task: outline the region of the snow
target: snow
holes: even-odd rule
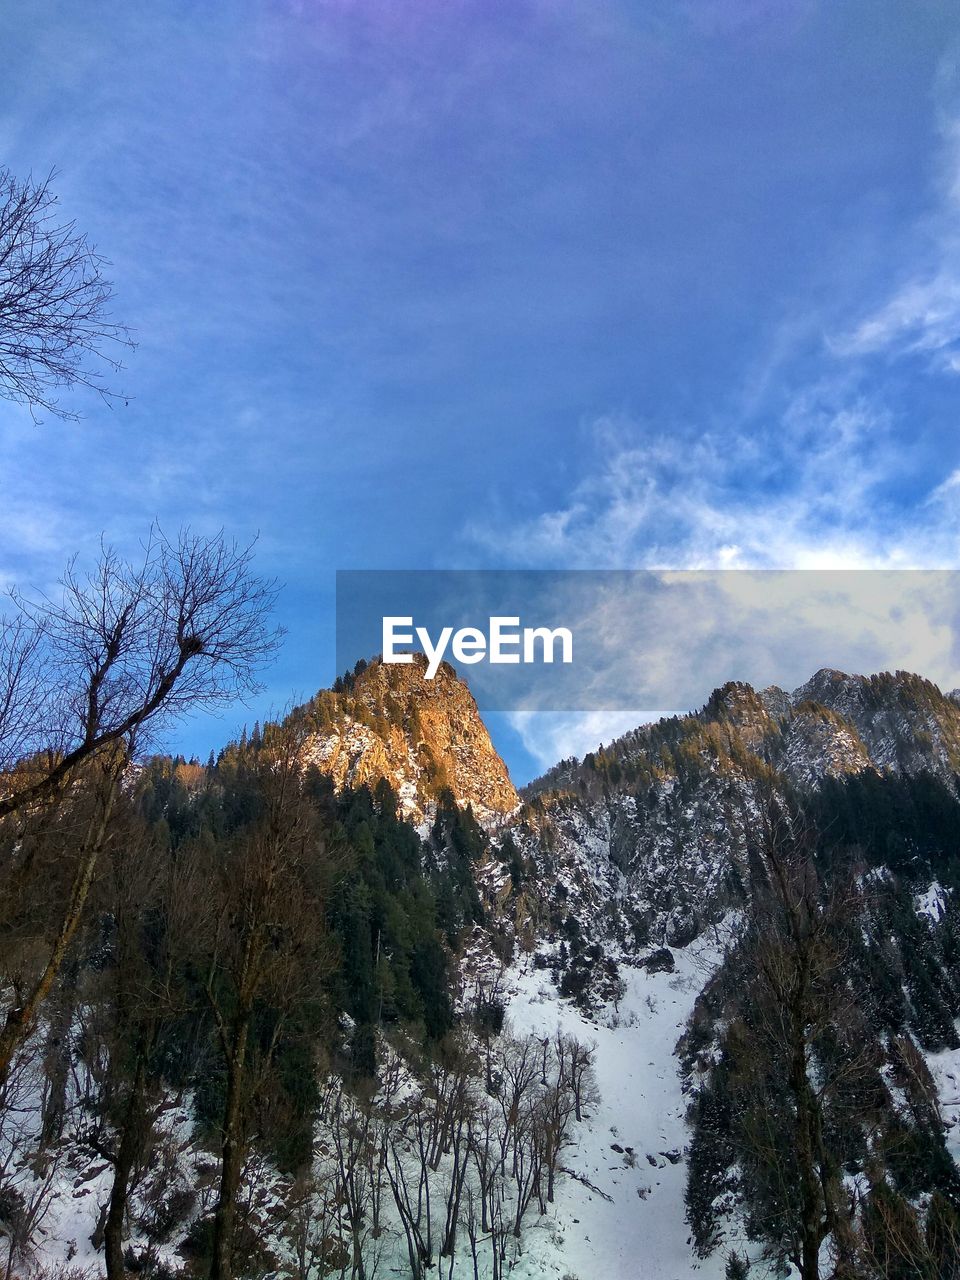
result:
[[[917,912],[927,916],[931,922],[936,923],[943,917],[949,904],[949,893],[934,879],[924,893],[915,896],[915,903]]]
[[[684,1216],[686,1109],[674,1051],[698,994],[720,958],[715,942],[703,940],[675,953],[676,971],[651,974],[636,968],[621,968],[626,990],[617,1007],[598,1021],[589,1021],[572,1003],[560,999],[547,971],[534,968],[530,960],[507,973],[508,1018],[515,1032],[549,1034],[558,1027],[595,1047],[594,1060],[600,1100],[594,1114],[577,1129],[578,1144],[567,1153],[564,1164],[573,1174],[559,1183],[553,1223],[528,1230],[525,1254],[512,1273],[518,1277],[569,1276],[582,1280],[680,1280],[721,1278],[725,1261],[720,1254],[700,1263],[692,1252]]]
[[[113,1181],[113,1169],[104,1159],[94,1157],[75,1132],[51,1151],[49,1159],[56,1165],[46,1169],[48,1203],[34,1240],[35,1259],[49,1272],[68,1265],[93,1277],[103,1272],[103,1255],[93,1246],[92,1237],[103,1209],[109,1199]],[[159,1173],[167,1190],[175,1181],[196,1184],[198,1162],[204,1159],[205,1153],[190,1141],[193,1125],[189,1098],[163,1104],[157,1128],[164,1141],[178,1152],[174,1167]],[[183,1265],[174,1241],[163,1246],[155,1246],[157,1256],[176,1270]],[[155,1180],[148,1175],[131,1198],[131,1205],[142,1204],[142,1196]],[[147,1240],[136,1231],[130,1243],[141,1249],[147,1246]],[[35,1195],[40,1191],[39,1180],[35,1180]]]
[[[941,1114],[947,1131],[945,1137],[948,1152],[954,1161],[960,1163],[960,1049],[952,1049],[927,1055],[927,1063],[937,1088]]]

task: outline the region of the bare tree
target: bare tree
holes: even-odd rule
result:
[[[423,1280],[425,1270],[433,1266],[433,1246],[430,1169],[428,1156],[429,1126],[424,1100],[421,1095],[405,1105],[392,1117],[393,1123],[388,1131],[386,1170],[396,1209],[404,1231],[412,1280]]]
[[[330,1137],[331,1157],[325,1180],[333,1195],[350,1233],[349,1263],[351,1280],[370,1280],[376,1269],[376,1259],[369,1259],[371,1238],[376,1239],[380,1232],[380,1209],[385,1171],[382,1156],[382,1120],[375,1112],[369,1096],[355,1097],[346,1091],[341,1080],[332,1091],[331,1104],[327,1108],[326,1122]],[[395,1087],[389,1077],[396,1077],[396,1064],[388,1069],[387,1091]]]
[[[570,1087],[573,1091],[575,1110],[575,1118],[578,1123],[582,1122],[587,1109],[597,1105],[600,1097],[593,1068],[595,1042],[589,1045],[572,1037],[569,1042],[569,1053],[568,1066]]]
[[[0,796],[0,818],[57,793],[78,766],[106,746],[114,744],[185,711],[230,700],[257,690],[256,670],[276,649],[280,633],[267,623],[277,587],[251,574],[252,545],[242,546],[220,534],[205,538],[183,529],[175,541],[153,527],[139,563],[131,563],[106,546],[93,572],[83,576],[72,561],[61,580],[58,598],[13,593],[17,614],[0,632]]]
[[[233,1276],[237,1201],[256,1099],[267,1093],[275,1052],[295,1013],[315,999],[336,960],[323,929],[325,881],[330,870],[315,815],[303,787],[301,760],[303,726],[277,725],[249,761],[261,812],[219,851],[211,850],[209,901],[198,904],[198,925],[202,938],[206,996],[213,1016],[225,1074],[225,1094],[220,1132],[221,1171],[213,1231],[212,1280],[229,1280]],[[257,1013],[263,1016],[258,1036]]]
[[[573,1141],[572,1122],[582,1118],[582,1110],[586,1097],[587,1074],[591,1065],[590,1054],[584,1045],[558,1028],[549,1046],[551,1075],[541,1101],[542,1137],[544,1161],[546,1172],[546,1202],[553,1202],[556,1177],[562,1152]]]
[[[72,881],[56,912],[33,981],[17,994],[0,1029],[0,1086],[56,978],[78,928],[100,855],[106,845],[119,786],[130,761],[133,745],[177,713],[235,698],[256,688],[255,670],[275,650],[280,634],[267,623],[276,588],[250,573],[252,550],[227,540],[222,533],[206,539],[183,530],[175,542],[153,529],[140,564],[133,565],[105,547],[95,571],[83,577],[72,563],[63,576],[59,598],[14,596],[18,614],[0,633],[0,758],[0,817],[25,830],[48,822],[65,801],[76,805],[79,791],[94,798],[78,841]],[[11,843],[4,877],[14,891],[34,874],[37,841],[24,852],[19,829]]]
[[[0,1276],[7,1280],[26,1272],[36,1260],[32,1255],[36,1236],[55,1201],[57,1188],[66,1155],[62,1147],[46,1145],[43,1139],[42,1118],[35,1101],[41,1084],[39,1063],[20,1063],[8,1085],[9,1105],[0,1112],[0,1202],[3,1206],[0,1233],[4,1238],[0,1262]]]
[[[330,1185],[320,1178],[304,1175],[297,1179],[291,1192],[292,1205],[285,1237],[292,1255],[292,1264],[289,1273],[294,1280],[313,1280],[338,1273],[342,1278],[346,1276],[347,1255],[337,1233],[339,1184]],[[354,1269],[351,1277],[363,1274]]]
[[[193,902],[205,891],[197,859],[184,850],[176,858],[165,856],[142,824],[131,817],[113,848],[103,899],[111,934],[101,964],[88,976],[86,996],[90,1006],[81,1038],[89,1077],[87,1110],[93,1121],[85,1136],[86,1144],[113,1167],[113,1179],[102,1230],[107,1280],[122,1280],[125,1273],[122,1242],[129,1197],[143,1168],[144,1157],[156,1139],[155,1125],[162,1104],[164,1080],[152,1059],[157,1046],[190,1005],[180,968],[188,947],[186,935],[194,919]]]
[[[50,920],[45,922],[49,930],[32,969],[13,987],[14,995],[0,1031],[0,1097],[15,1055],[35,1024],[39,1010],[53,988],[81,922],[84,907],[92,885],[97,862],[106,845],[110,822],[127,757],[120,747],[113,746],[90,764],[75,807],[82,810],[82,824],[76,849],[60,847],[66,860],[74,853],[72,878],[64,903],[58,903]],[[23,873],[29,876],[30,864],[19,862],[11,878],[15,886]]]
[[[102,272],[107,264],[73,222],[60,220],[56,208],[58,199],[51,189],[54,173],[39,182],[18,180],[7,168],[0,169],[0,396],[28,406],[35,419],[43,411],[70,421],[80,416],[61,407],[55,393],[62,388],[79,385],[93,390],[107,401],[117,396],[106,386],[105,374],[121,371],[120,350],[134,346],[126,329],[110,319],[109,308],[114,291]]]

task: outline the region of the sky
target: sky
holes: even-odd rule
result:
[[[37,2],[1,10],[0,161],[19,176],[56,171],[61,205],[110,261],[115,316],[135,332],[115,407],[66,392],[82,422],[32,421],[25,409],[0,401],[0,584],[50,585],[69,556],[95,557],[101,536],[133,551],[153,521],[258,540],[256,568],[283,584],[277,611],[288,637],[255,702],[180,725],[166,746],[202,756],[248,724],[334,679],[334,571],[347,568],[955,568],[960,552],[960,10],[951,2],[768,0],[499,0],[356,0],[131,6]],[[498,719],[494,735],[519,781],[548,759],[530,725]]]

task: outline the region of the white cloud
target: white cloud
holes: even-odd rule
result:
[[[960,119],[954,106],[941,114],[940,131],[942,140],[938,186],[939,202],[922,230],[925,244],[921,262],[911,265],[886,299],[866,313],[846,331],[828,338],[828,347],[835,355],[850,357],[880,354],[926,356],[937,371],[960,373]]]
[[[565,712],[536,712],[520,711],[509,713],[508,718],[527,750],[544,772],[560,761],[574,757],[580,758],[603,743],[609,743],[637,726],[655,721],[671,712],[639,709],[628,709],[617,711]]]
[[[903,477],[907,465],[884,412],[861,398],[845,406],[841,389],[824,384],[795,396],[781,420],[761,435],[713,432],[696,438],[642,438],[644,426],[603,418],[593,428],[597,466],[579,480],[563,504],[515,522],[473,523],[467,535],[478,546],[513,564],[572,567],[760,568],[877,568],[953,567],[958,561],[960,514],[950,480],[938,486],[909,508],[890,502],[885,491]]]
[[[960,685],[960,577],[954,572],[832,570],[823,571],[653,572],[630,575],[574,574],[575,590],[563,589],[564,620],[573,628],[579,660],[575,678],[564,686],[547,676],[533,678],[510,719],[529,752],[544,766],[571,755],[579,756],[631,728],[669,714],[683,714],[704,704],[712,691],[730,679],[744,680],[759,689],[775,684],[791,692],[823,666],[859,673],[904,669],[922,673],[947,690]],[[580,710],[555,711],[557,699]]]
[[[960,257],[954,262],[955,250],[950,246],[949,260],[931,279],[909,281],[878,309],[858,322],[849,333],[829,339],[829,347],[837,355],[850,356],[890,352],[900,354],[929,354],[939,368],[952,372],[960,372],[960,353],[956,346],[960,336]]]

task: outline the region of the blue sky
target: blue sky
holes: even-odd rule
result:
[[[19,175],[58,168],[61,203],[111,260],[117,311],[139,341],[121,382],[131,401],[112,410],[74,396],[84,422],[34,425],[22,410],[0,402],[0,579],[45,585],[73,551],[94,555],[100,534],[131,548],[152,520],[259,536],[258,567],[284,583],[279,614],[290,635],[257,706],[186,726],[171,745],[204,754],[241,724],[333,679],[333,571],[343,567],[956,566],[960,483],[960,13],[952,2],[745,0],[450,3],[430,0],[126,6],[38,2],[0,14],[5,70],[0,96],[0,159]],[[501,741],[519,777],[531,771],[530,746],[501,728]]]

